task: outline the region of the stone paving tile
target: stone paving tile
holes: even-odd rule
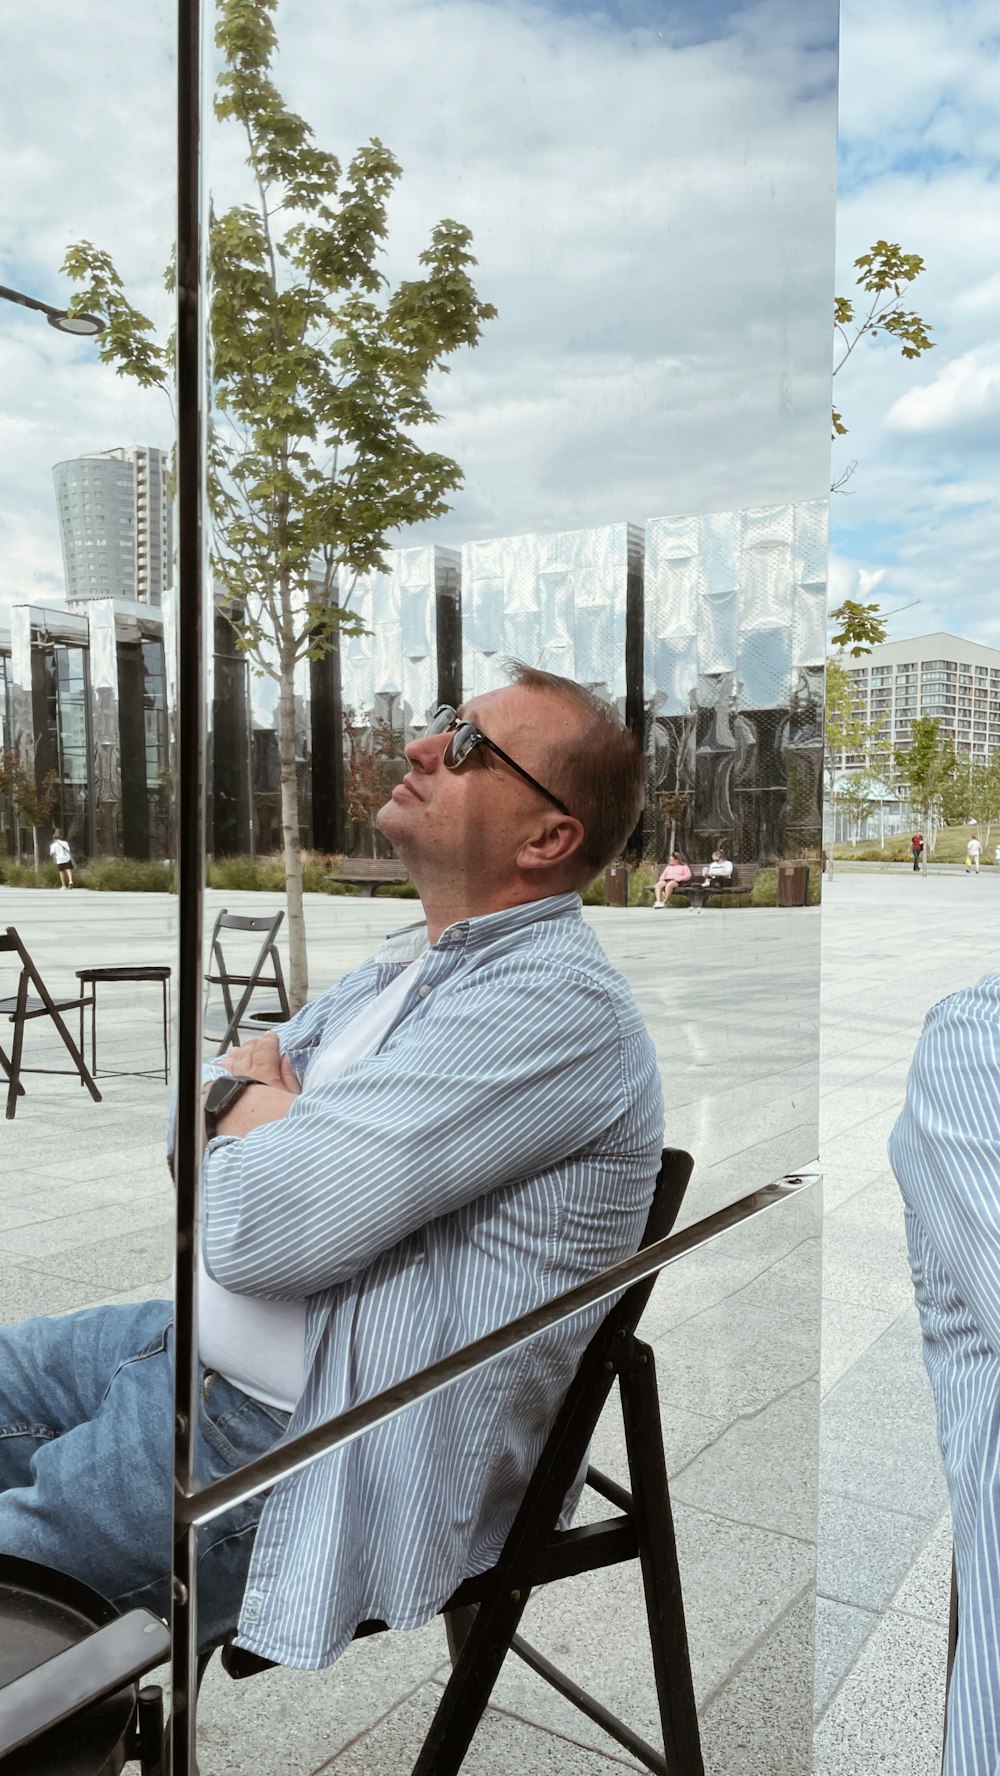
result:
[[[864,1642],[879,1620],[879,1613],[818,1595],[816,1602],[815,1638],[816,1644],[816,1663],[814,1707],[817,1716],[824,1709],[847,1672],[853,1665]]]
[[[882,1615],[816,1726],[814,1745],[814,1776],[940,1776],[947,1620],[935,1625],[890,1611]]]
[[[897,1315],[892,1307],[873,1307],[837,1301],[824,1296],[822,1307],[821,1360],[821,1392],[825,1397],[871,1346],[894,1322]]]
[[[886,1607],[926,1543],[937,1513],[911,1514],[875,1506],[855,1497],[845,1496],[825,1487],[821,1488],[817,1583],[820,1594],[829,1599],[875,1611]]]
[[[933,1402],[922,1361],[919,1323],[913,1307],[902,1315],[830,1393],[824,1404],[821,1444],[821,1487],[832,1493],[852,1497],[885,1510],[938,1519],[948,1500],[937,1444]]]
[[[892,1600],[892,1610],[905,1614],[921,1617],[937,1625],[948,1620],[951,1594],[952,1533],[951,1511],[945,1514],[924,1546]]]
[[[700,1725],[706,1776],[810,1776],[811,1761],[807,1752],[813,1695],[807,1664],[801,1660],[802,1647],[810,1645],[813,1635],[813,1601],[809,1589],[751,1651],[741,1665],[703,1709]],[[801,1681],[792,1689],[787,1680],[789,1672],[801,1673]]]
[[[462,1765],[463,1776],[510,1776],[515,1769],[541,1776],[607,1776],[642,1767],[615,1746],[609,1755],[525,1722],[508,1713],[488,1709]],[[387,1715],[363,1738],[333,1759],[329,1767],[338,1776],[385,1776],[411,1768],[440,1696],[438,1685],[426,1685]]]
[[[227,1776],[235,1768],[253,1776],[305,1776],[305,1772],[324,1767],[376,1721],[449,1666],[443,1622],[436,1621],[411,1632],[372,1636],[351,1645],[334,1667],[322,1672],[275,1670],[236,1683],[225,1674],[218,1659],[213,1660],[200,1692],[198,1717],[198,1757],[201,1776]],[[371,1763],[372,1776],[380,1767]]]

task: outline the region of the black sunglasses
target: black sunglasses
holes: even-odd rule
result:
[[[426,728],[426,737],[449,733],[451,738],[443,756],[443,762],[448,768],[456,769],[462,766],[478,746],[484,745],[562,812],[572,818],[570,811],[560,799],[542,785],[473,723],[459,716],[452,706],[441,706]]]

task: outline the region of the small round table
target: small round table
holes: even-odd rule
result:
[[[75,970],[81,985],[92,985],[91,1008],[91,1073],[96,1079],[96,1011],[97,987],[100,982],[111,983],[159,982],[162,990],[163,1067],[161,1076],[166,1083],[169,1075],[169,982],[172,968],[165,965],[108,965]],[[158,1068],[130,1069],[102,1073],[101,1077],[160,1077],[162,1069]],[[83,1048],[83,1009],[81,1005],[80,1018],[80,1047]]]
[[[59,1572],[5,1555],[0,1558],[0,1708],[4,1686],[33,1671],[66,1648],[76,1645],[119,1614],[115,1608],[89,1587]],[[137,1702],[136,1684],[130,1683],[3,1758],[4,1776],[116,1776],[123,1767],[135,1721]]]

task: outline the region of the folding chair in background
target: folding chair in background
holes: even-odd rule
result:
[[[282,910],[272,916],[254,917],[231,914],[224,908],[216,919],[211,939],[210,972],[205,975],[206,995],[204,1036],[213,1042],[220,1034],[220,1025],[208,1022],[208,1002],[213,984],[221,987],[225,1021],[217,1054],[221,1054],[241,1040],[241,1025],[245,1034],[261,1033],[260,1027],[288,1021],[291,1014],[280,958],[276,945],[276,936],[284,917]],[[224,933],[262,933],[262,943],[249,973],[234,972],[226,963],[220,935]],[[274,989],[278,996],[277,1004],[249,1011],[253,994],[261,989]],[[233,988],[243,989],[237,1000]],[[270,961],[271,973],[263,973]]]
[[[22,1073],[77,1074],[95,1102],[102,1102],[101,1095],[85,1062],[81,1050],[74,1041],[60,1014],[70,1010],[82,1012],[84,1007],[92,1004],[92,997],[81,987],[74,996],[53,999],[15,928],[9,926],[0,937],[0,955],[11,954],[18,958],[20,970],[16,995],[0,998],[0,1017],[6,1017],[14,1029],[10,1055],[0,1045],[0,1067],[8,1081],[6,1119],[14,1119],[18,1097],[25,1094],[21,1078]],[[50,1019],[74,1063],[73,1069],[23,1067],[22,1058],[25,1024],[40,1018]]]

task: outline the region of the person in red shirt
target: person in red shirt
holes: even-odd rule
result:
[[[920,861],[924,846],[923,835],[918,832],[911,836],[911,848],[913,859],[913,871],[918,872],[920,868]]]

